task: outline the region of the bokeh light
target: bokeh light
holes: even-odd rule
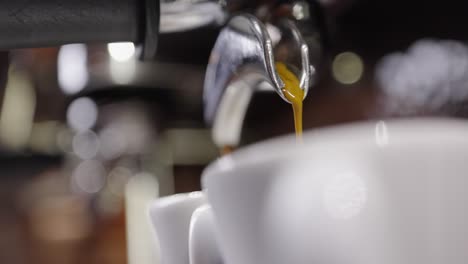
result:
[[[107,160],[115,159],[122,155],[126,151],[127,147],[127,143],[125,134],[121,131],[112,127],[104,128],[99,134],[99,138],[101,143],[100,149],[100,153],[103,158]]]
[[[103,187],[105,183],[105,179],[106,173],[104,166],[99,162],[95,160],[85,160],[78,165],[73,172],[72,177],[72,189],[80,193],[86,193],[90,194],[99,192]]]
[[[75,135],[72,142],[73,151],[76,155],[82,159],[91,159],[93,158],[98,154],[100,142],[98,136],[93,132],[89,130],[81,132],[80,132]]]
[[[121,85],[128,84],[132,81],[134,80],[136,74],[137,66],[137,62],[134,58],[133,60],[121,61],[111,61],[109,65],[109,69],[112,80],[116,83]]]
[[[136,49],[135,50],[135,45],[131,42],[117,42],[115,43],[109,43],[107,47],[108,52],[112,59],[119,62],[124,62],[130,60],[134,57]]]
[[[0,116],[0,138],[5,145],[12,149],[17,150],[24,148],[28,144],[33,124],[36,107],[36,92],[30,77],[26,73],[19,70],[12,66],[9,73],[8,82],[5,91]]]
[[[344,52],[337,55],[334,59],[332,65],[332,73],[334,78],[339,82],[343,84],[353,84],[359,81],[363,75],[364,71],[364,65],[362,60],[360,56],[355,53],[351,52]]]
[[[125,191],[125,187],[127,183],[130,179],[132,175],[132,171],[126,167],[118,166],[113,169],[110,172],[108,176],[108,183],[107,183],[109,191],[114,195],[120,197],[122,197]]]
[[[64,126],[60,128],[56,135],[56,144],[60,151],[64,153],[70,153],[73,151],[72,147],[73,133],[69,128]]]
[[[461,102],[468,96],[468,48],[465,44],[455,41],[425,39],[416,42],[405,52],[398,52],[390,54],[381,59],[376,69],[376,78],[384,97],[384,110],[393,113],[405,114],[422,110],[437,110],[447,104]]]
[[[82,97],[75,100],[71,103],[67,110],[67,121],[69,126],[73,129],[77,131],[83,131],[88,130],[94,126],[97,120],[98,112],[97,106],[92,99],[86,97]]]
[[[306,1],[299,1],[294,3],[292,9],[292,13],[295,18],[299,20],[301,20],[309,18],[310,14],[309,13],[309,7]]]
[[[87,66],[87,47],[83,44],[69,44],[61,47],[58,56],[58,79],[60,87],[64,93],[69,94],[74,94],[82,90],[86,85],[88,81],[89,77]]]

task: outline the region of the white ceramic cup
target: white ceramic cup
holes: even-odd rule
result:
[[[189,264],[189,254],[188,252],[190,223],[193,212],[199,207],[206,204],[206,200],[202,192],[187,193],[177,194],[157,199],[150,205],[149,212],[149,216],[152,223],[159,242],[160,248],[161,264]]]
[[[224,263],[217,239],[216,225],[212,210],[209,205],[204,205],[195,210],[192,216],[190,228],[189,243],[189,250],[190,264],[220,264]]]
[[[203,185],[216,220],[225,263],[230,264],[311,264],[315,263],[340,264],[460,264],[468,262],[468,121],[447,119],[414,119],[355,124],[313,131],[304,134],[304,143],[297,147],[294,137],[280,138],[242,149],[213,163],[204,172]]]

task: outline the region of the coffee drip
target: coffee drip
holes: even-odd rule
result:
[[[303,119],[303,108],[304,90],[301,89],[299,80],[296,76],[292,71],[288,69],[287,65],[281,62],[276,62],[276,69],[279,75],[284,83],[284,88],[282,88],[283,95],[285,96],[287,100],[291,103],[293,110],[295,129],[296,137],[298,142],[302,141]]]

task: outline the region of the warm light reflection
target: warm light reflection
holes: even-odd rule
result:
[[[25,147],[28,143],[33,124],[36,105],[36,94],[32,83],[27,75],[14,68],[11,68],[9,73],[7,86],[6,86],[0,117],[0,138],[4,144],[13,149],[20,149]]]
[[[98,152],[100,143],[98,136],[93,132],[89,130],[87,131],[79,132],[73,137],[72,144],[73,151],[76,155],[82,159],[91,159],[95,157]]]
[[[358,82],[361,78],[364,72],[364,66],[363,62],[361,58],[358,54],[351,52],[344,52],[337,55],[334,59],[332,65],[332,69],[333,77],[339,82],[343,84],[352,84]]]
[[[107,47],[109,54],[111,58],[109,65],[109,69],[112,80],[118,84],[127,84],[131,82],[134,78],[136,73],[137,62],[136,57],[136,52],[135,45],[131,42],[119,42],[115,43],[109,43]]]
[[[78,192],[83,193],[90,193],[88,194],[96,193],[102,189],[105,183],[105,169],[103,165],[99,162],[94,160],[87,160],[82,162],[77,166],[73,172],[72,177],[72,189]]]
[[[87,47],[83,44],[69,44],[61,47],[58,56],[58,79],[60,87],[66,94],[72,94],[76,93],[80,91],[84,88],[88,81],[89,77],[87,66]]]
[[[70,105],[67,110],[67,121],[69,126],[73,129],[77,131],[83,131],[88,130],[94,126],[97,120],[98,111],[97,106],[90,98],[83,97],[73,101]]]
[[[132,81],[134,80],[136,74],[137,64],[136,60],[134,59],[132,60],[128,60],[123,62],[119,61],[111,61],[109,65],[109,69],[111,77],[114,82],[118,84],[128,84]]]
[[[115,43],[110,43],[107,45],[107,49],[112,59],[118,62],[125,62],[130,60],[134,58],[135,52],[136,51],[135,46],[132,42],[117,42]]]

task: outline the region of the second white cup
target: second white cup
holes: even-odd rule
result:
[[[149,215],[159,242],[160,248],[161,264],[189,264],[189,235],[191,218],[194,211],[198,208],[207,203],[202,192],[193,192],[191,193],[177,194],[157,199],[150,205],[149,211]]]

